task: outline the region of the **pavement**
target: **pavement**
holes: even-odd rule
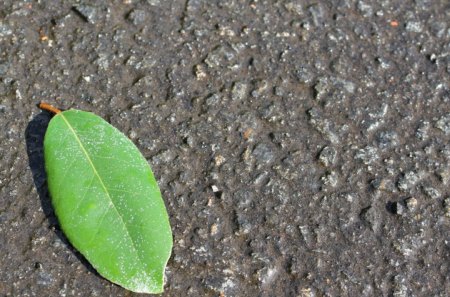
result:
[[[97,113],[131,138],[150,163],[161,188],[170,217],[174,239],[173,253],[166,271],[165,296],[450,296],[450,4],[447,0],[319,1],[294,0],[280,1],[212,1],[202,0],[24,1],[2,0],[0,4],[0,227],[0,296],[138,296],[102,278],[66,240],[54,215],[46,185],[42,141],[50,116],[35,106],[41,99],[63,109],[75,108]]]

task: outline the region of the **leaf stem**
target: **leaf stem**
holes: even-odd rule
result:
[[[40,102],[38,105],[38,107],[42,110],[43,110],[56,114],[61,113],[61,110],[49,104],[44,102]]]

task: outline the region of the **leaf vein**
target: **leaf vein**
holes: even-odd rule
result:
[[[87,192],[88,193],[93,182],[95,178],[95,175],[93,175],[90,181],[88,186],[87,186],[85,191],[75,208],[73,210],[71,214],[71,216],[76,212],[83,202],[87,196]]]
[[[111,203],[105,210],[102,215],[100,219],[99,219],[97,224],[97,228],[95,232],[87,246],[89,246],[96,238],[98,234],[101,229],[101,224],[102,226],[103,221],[107,215],[108,212],[112,209],[113,205]]]
[[[141,263],[145,263],[144,259],[141,259],[141,255],[139,253],[133,238],[128,231],[127,226],[125,222],[114,204],[110,194],[91,159],[83,144],[79,138],[75,130],[74,129],[62,113],[58,115],[60,115],[74,136],[84,154],[86,159],[92,168],[94,174],[98,179],[102,187],[110,201],[112,208],[116,213],[120,220],[124,228],[126,234],[130,239],[132,247],[137,257]]]
[[[64,175],[62,177],[60,182],[57,187],[57,191],[55,192],[59,192],[60,191],[62,186],[64,183],[65,177],[66,179],[67,174],[76,162],[77,160],[75,157],[67,168],[66,172],[64,172]]]

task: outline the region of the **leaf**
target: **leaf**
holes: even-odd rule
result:
[[[44,141],[45,164],[48,177],[48,185],[54,209],[64,233],[76,249],[81,252],[97,271],[105,278],[131,291],[146,293],[159,293],[163,291],[164,281],[164,270],[172,249],[172,236],[168,216],[157,183],[147,162],[133,143],[123,134],[101,118],[91,113],[77,110],[69,110],[56,114],[49,124]]]

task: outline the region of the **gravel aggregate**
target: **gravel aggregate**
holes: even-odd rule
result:
[[[450,296],[450,3],[446,0],[319,1],[299,0],[206,1],[200,0],[24,1],[3,0],[0,4],[0,173],[0,296],[139,296],[103,279],[66,240],[55,218],[46,186],[42,142],[50,115],[35,108],[40,99],[64,109],[74,108],[95,112],[130,137],[151,165],[159,183],[170,217],[174,239],[173,255],[168,263],[164,296]]]

